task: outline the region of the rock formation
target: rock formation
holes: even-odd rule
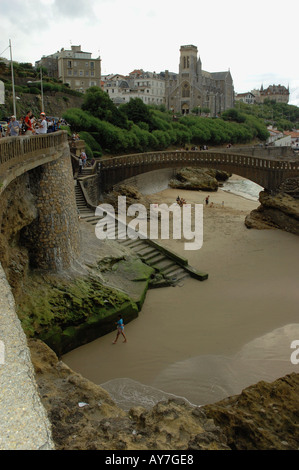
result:
[[[246,388],[240,395],[228,398],[218,403],[201,407],[191,406],[181,399],[174,399],[157,403],[151,410],[140,407],[134,407],[128,413],[117,406],[106,391],[74,372],[58,359],[51,349],[39,340],[28,340],[41,399],[47,411],[52,427],[53,438],[57,450],[234,450],[298,449],[299,435],[298,419],[299,401],[299,374],[291,374],[272,383],[260,382],[256,385]]]
[[[217,191],[219,186],[219,182],[227,180],[231,176],[227,172],[219,170],[210,169],[204,168],[199,168],[187,167],[182,169],[177,172],[175,178],[170,181],[169,184],[170,187],[176,189],[196,190],[209,191]]]
[[[130,185],[122,184],[115,187],[112,191],[105,195],[104,202],[112,205],[117,213],[118,207],[118,196],[126,197],[126,202],[127,208],[133,204],[142,204],[148,210],[150,206],[150,199],[140,193],[136,187]]]
[[[249,228],[261,229],[278,228],[294,234],[299,235],[299,202],[298,198],[299,192],[299,178],[295,178],[285,182],[279,189],[278,193],[272,195],[266,191],[262,191],[259,196],[259,200],[261,204],[258,208],[250,213],[245,220],[245,225]]]
[[[225,399],[215,404],[204,406],[203,410],[209,418],[213,419],[216,425],[220,427],[227,438],[227,443],[232,450],[298,450],[299,438],[299,427],[298,423],[299,411],[299,374],[292,373],[271,383],[261,382],[247,388],[239,395]]]

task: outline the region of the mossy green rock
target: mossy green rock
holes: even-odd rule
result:
[[[27,336],[41,339],[47,344],[59,355],[63,354],[72,349],[113,331],[119,313],[123,314],[126,324],[138,316],[139,307],[135,301],[126,293],[110,287],[104,286],[97,278],[85,277],[69,281],[55,280],[41,282],[40,278],[32,279],[19,306],[18,313]]]

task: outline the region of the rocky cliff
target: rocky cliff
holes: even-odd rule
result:
[[[299,235],[299,178],[288,179],[279,189],[278,193],[272,195],[266,191],[262,191],[259,196],[259,200],[261,204],[258,208],[250,213],[245,220],[245,225],[249,228],[261,229],[278,228],[294,234]]]
[[[239,450],[298,449],[299,437],[299,374],[291,374],[272,383],[261,382],[244,390],[240,395],[228,398],[218,403],[194,408],[179,398],[159,403],[149,410],[140,407],[132,408],[129,412],[125,412],[114,403],[106,391],[75,373],[56,357],[52,350],[39,340],[30,340],[29,345],[41,399],[47,411],[52,427],[53,438],[56,450]]]

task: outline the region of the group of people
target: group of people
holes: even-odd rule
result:
[[[56,122],[55,119],[47,118],[45,113],[41,112],[39,117],[37,120],[30,109],[26,115],[17,120],[16,116],[12,115],[7,125],[7,129],[5,131],[1,130],[0,137],[16,136],[23,135],[32,135],[45,134],[57,131],[60,127],[60,121]]]

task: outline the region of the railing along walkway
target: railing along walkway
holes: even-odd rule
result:
[[[67,142],[67,133],[64,131],[59,131],[54,133],[42,135],[11,137],[0,138],[0,173],[17,165],[25,162],[35,156],[42,153],[43,150],[48,149],[56,148]]]

